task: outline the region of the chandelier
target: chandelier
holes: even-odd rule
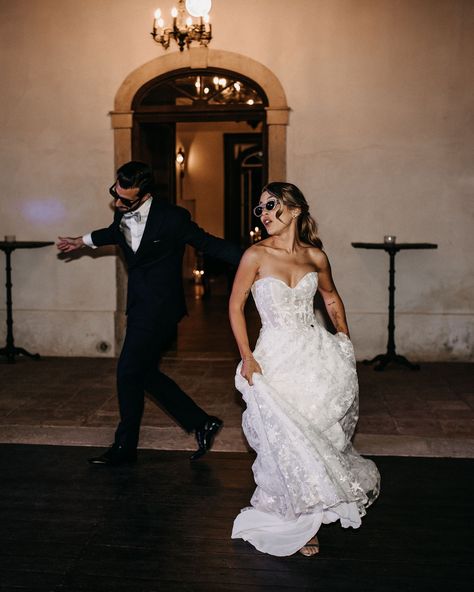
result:
[[[174,39],[178,45],[180,51],[183,51],[185,46],[189,49],[191,43],[195,41],[202,45],[207,46],[212,38],[212,29],[209,18],[209,13],[212,4],[211,0],[178,0],[178,8],[174,7],[171,11],[172,22],[172,26],[166,26],[160,9],[155,10],[153,25],[153,29],[151,34],[155,42],[160,43],[164,49],[168,48],[172,39]]]

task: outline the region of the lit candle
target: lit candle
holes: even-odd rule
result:
[[[178,11],[176,7],[173,7],[171,11],[171,15],[173,19],[173,28],[176,28],[177,17],[178,15]]]
[[[157,27],[159,26],[159,22],[161,15],[161,11],[159,8],[155,10],[154,17],[153,32],[156,34]]]

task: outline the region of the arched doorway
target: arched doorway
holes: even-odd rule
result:
[[[157,77],[141,87],[133,98],[132,158],[150,163],[153,169],[158,194],[169,201],[190,209],[195,220],[208,231],[246,247],[249,243],[249,232],[258,220],[251,220],[251,206],[260,189],[267,182],[267,131],[266,120],[268,100],[263,90],[255,82],[240,74],[220,68],[178,69]],[[247,149],[257,153],[261,156],[252,163],[243,161],[241,153]],[[178,149],[186,165],[177,169],[175,159]],[[244,176],[243,167],[248,172]]]
[[[289,111],[284,91],[277,77],[267,68],[255,60],[236,53],[199,47],[185,52],[175,52],[156,58],[134,70],[124,81],[120,87],[115,98],[114,109],[110,114],[114,136],[114,159],[116,168],[134,157],[134,106],[141,91],[146,92],[147,88],[159,79],[180,71],[195,74],[200,71],[203,75],[211,69],[231,72],[261,89],[267,101],[263,108],[265,115],[265,137],[266,157],[263,164],[266,177],[271,180],[286,180],[286,126],[288,125]],[[121,261],[117,257],[117,301],[116,324],[116,344],[119,349],[124,333],[124,321],[126,273]]]

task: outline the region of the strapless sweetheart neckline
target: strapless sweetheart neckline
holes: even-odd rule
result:
[[[269,275],[270,276],[265,276],[254,281],[254,285],[264,280],[268,279],[272,279],[277,281],[281,283],[289,289],[291,290],[295,290],[308,275],[316,274],[317,276],[318,272],[314,271],[310,271],[303,275],[293,287],[289,285],[283,280],[275,276]]]

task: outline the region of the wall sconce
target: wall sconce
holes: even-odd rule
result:
[[[183,184],[185,172],[185,154],[184,150],[181,146],[176,154],[175,160],[176,164],[179,169],[179,192],[178,199],[183,201]]]
[[[185,153],[183,149],[184,148],[180,148],[177,153],[176,156],[176,163],[178,166],[180,170],[180,176],[183,177],[184,175],[185,157]]]

